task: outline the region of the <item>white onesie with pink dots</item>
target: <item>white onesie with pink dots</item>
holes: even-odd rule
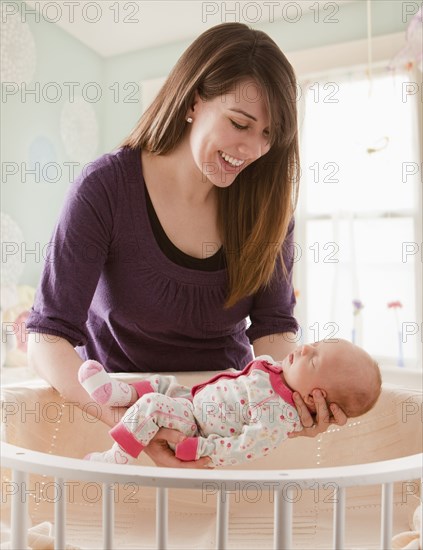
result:
[[[139,399],[126,413],[118,425],[109,432],[122,449],[132,457],[137,457],[161,427],[174,428],[188,436],[183,442],[176,445],[175,454],[179,459],[187,461],[209,456],[215,466],[230,466],[265,456],[287,438],[289,433],[303,429],[292,398],[292,391],[285,385],[281,376],[282,369],[267,355],[249,363],[242,371],[230,370],[218,374],[205,382],[190,389],[176,384],[173,376],[148,375],[142,382],[143,386],[137,388]]]

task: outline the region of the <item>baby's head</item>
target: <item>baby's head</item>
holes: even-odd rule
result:
[[[378,365],[367,352],[350,342],[340,339],[329,339],[310,344],[301,345],[281,362],[285,383],[299,393],[310,410],[314,413],[315,409],[312,393],[314,389],[320,389],[329,405],[333,402],[340,406],[348,417],[360,416],[370,410],[375,404],[381,392],[381,375]]]

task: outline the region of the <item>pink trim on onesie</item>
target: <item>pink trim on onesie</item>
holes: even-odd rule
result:
[[[276,393],[282,397],[286,402],[295,408],[295,404],[293,400],[293,393],[291,389],[284,384],[280,376],[283,370],[282,367],[277,366],[273,365],[266,361],[260,361],[261,364],[254,365],[254,368],[268,373],[271,384]]]
[[[232,379],[236,378],[244,374],[247,374],[247,371],[253,362],[252,360],[242,371],[236,372],[231,372],[225,373],[227,372],[218,373],[208,380],[199,384],[192,386],[191,393],[192,397],[194,397],[196,393],[200,391],[205,387],[223,378],[227,378]]]
[[[156,391],[155,390],[149,381],[144,380],[130,383],[135,389],[138,395],[138,398],[147,393],[151,393]]]
[[[108,432],[116,442],[129,454],[136,459],[143,450],[146,447],[140,443],[130,431],[129,432],[122,423],[119,423]],[[145,380],[142,380],[131,383],[131,384],[135,389],[139,398],[146,394],[155,392],[155,390],[149,381]]]
[[[127,430],[125,426],[120,422],[109,431],[109,435],[130,455],[136,459],[143,450],[146,447],[140,443],[131,432]]]
[[[175,456],[179,459],[185,461],[191,461],[196,460],[197,456],[197,452],[199,440],[197,437],[187,437],[185,440],[177,444],[175,448]]]

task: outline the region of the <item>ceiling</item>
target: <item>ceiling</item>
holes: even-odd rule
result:
[[[83,0],[63,2],[52,2],[48,0],[26,0],[26,4],[32,9],[38,9],[46,20],[50,20],[100,55],[106,57],[122,54],[141,49],[192,39],[210,27],[226,21],[240,21],[250,25],[283,19],[291,21],[311,13],[310,7],[316,5],[316,0],[277,1],[248,1],[225,2],[194,0],[183,1],[171,0],[130,1],[126,0],[103,0],[99,1]],[[345,4],[358,0],[337,0],[337,4]],[[328,0],[317,0],[323,9]]]

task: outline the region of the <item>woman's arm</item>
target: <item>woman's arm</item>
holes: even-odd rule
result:
[[[292,333],[282,333],[280,334],[273,334],[259,338],[253,342],[254,355],[257,357],[261,355],[269,355],[276,361],[281,361],[290,353],[294,351],[296,347],[296,335]]]
[[[333,402],[329,408],[323,396],[319,390],[315,390],[313,394],[316,407],[316,413],[315,417],[312,416],[300,395],[295,391],[293,397],[302,424],[304,428],[302,431],[296,431],[289,434],[289,438],[293,438],[303,436],[314,437],[326,431],[330,424],[345,425],[348,419],[342,409]],[[256,357],[260,355],[269,355],[276,361],[283,359],[296,348],[295,340],[296,340],[295,334],[291,333],[283,333],[266,336],[258,339],[253,342],[254,353]]]
[[[81,409],[93,402],[89,395],[78,381],[78,371],[83,361],[72,346],[66,339],[41,333],[30,333],[28,339],[28,358],[29,364],[35,371],[40,376],[48,382],[68,401],[74,403]],[[183,434],[175,430],[161,428],[144,451],[158,466],[193,468],[207,468],[211,462],[208,457],[204,457],[199,460],[191,462],[185,462],[177,459],[167,443],[177,444],[186,438]],[[95,416],[112,428],[119,421],[127,409],[123,407],[111,407],[98,405],[90,408],[90,415]]]
[[[60,393],[66,400],[75,404],[81,409],[94,401],[80,384],[78,378],[78,371],[83,361],[69,342],[63,338],[41,333],[30,333],[28,339],[28,362],[38,375],[44,379]],[[90,408],[90,415],[96,416],[112,428],[124,414],[126,408],[114,408],[99,405]]]
[[[193,461],[185,461],[178,459],[168,445],[169,442],[175,445],[175,446],[185,440],[186,436],[181,432],[167,428],[161,428],[143,451],[152,459],[157,466],[180,468],[193,468],[202,469],[215,468],[210,457],[206,456]]]

